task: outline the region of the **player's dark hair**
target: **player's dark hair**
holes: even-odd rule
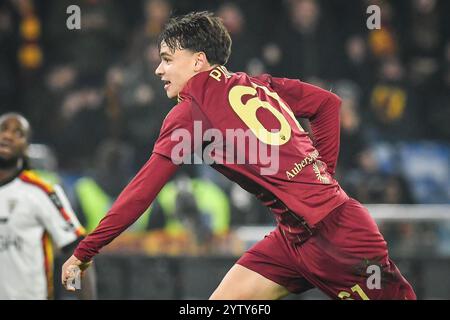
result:
[[[177,49],[187,49],[196,52],[204,52],[210,64],[218,64],[223,65],[227,62],[231,52],[231,38],[221,19],[213,15],[213,13],[206,11],[200,12],[192,12],[186,15],[172,18],[168,21],[159,37],[158,43],[159,49],[163,40],[172,52]]]

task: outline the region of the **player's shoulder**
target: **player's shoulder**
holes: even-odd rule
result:
[[[179,97],[178,98],[178,102],[168,113],[164,119],[163,123],[163,127],[173,123],[181,123],[188,122],[192,121],[191,106],[191,99],[183,99]]]
[[[64,207],[64,206],[61,200],[61,196],[65,197],[64,192],[58,184],[52,184],[44,179],[39,174],[32,170],[23,170],[17,178],[22,182],[23,190],[24,188],[28,197],[37,205],[46,205],[47,201],[43,200],[45,199],[49,200],[58,210]]]
[[[281,88],[285,86],[297,85],[301,83],[300,79],[296,79],[286,78],[276,77],[266,73],[267,74],[262,74],[257,76],[251,77],[252,81],[257,82],[260,84],[270,87],[273,89],[277,89]]]
[[[24,187],[28,189],[31,193],[32,192],[40,194],[43,193],[48,196],[54,193],[54,186],[46,181],[35,172],[31,170],[24,170],[19,174],[18,178],[22,183]]]
[[[266,73],[267,74],[263,74],[251,77],[251,81],[261,85],[270,86],[275,78],[271,75]]]
[[[197,103],[201,103],[204,99],[205,95],[212,93],[216,94],[218,89],[226,91],[230,84],[237,82],[241,78],[247,76],[245,73],[239,72],[234,73],[227,70],[225,66],[219,65],[210,70],[198,73],[189,80],[179,95],[179,100],[187,100],[191,99],[196,101]]]

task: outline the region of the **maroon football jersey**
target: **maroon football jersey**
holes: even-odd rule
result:
[[[192,153],[198,154],[205,162],[209,161],[214,168],[252,193],[271,209],[285,234],[298,238],[305,231],[304,222],[312,226],[321,220],[335,208],[346,201],[348,197],[333,178],[339,147],[339,113],[340,99],[332,93],[298,80],[274,78],[268,75],[253,78],[243,73],[229,74],[223,66],[197,74],[187,84],[180,94],[180,102],[170,111],[165,120],[151,157],[122,192],[95,230],[81,242],[73,254],[82,261],[89,261],[106,245],[132,224],[147,209],[163,186],[176,171],[180,162],[188,162]],[[308,118],[312,129],[314,144],[297,122],[296,117]]]
[[[222,66],[200,73],[192,77],[179,95],[179,103],[173,108],[164,121],[159,138],[153,152],[173,159],[182,157],[189,162],[189,152],[195,152],[206,161],[214,160],[212,167],[256,196],[275,213],[281,223],[279,214],[290,211],[303,218],[311,225],[315,224],[335,208],[347,200],[347,196],[333,177],[339,150],[339,111],[340,99],[335,95],[323,89],[296,80],[275,78],[268,75],[257,77],[251,77],[244,73],[230,73]],[[297,121],[296,117],[310,118],[315,140],[315,145]],[[181,136],[188,133],[193,138],[184,145],[190,147],[180,150]]]

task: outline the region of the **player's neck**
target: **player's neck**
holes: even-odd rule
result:
[[[219,64],[214,64],[212,65],[208,64],[206,65],[201,69],[200,69],[198,73],[204,72],[206,71],[210,71],[215,68],[219,66]]]
[[[221,65],[217,64],[213,64],[215,65],[210,65],[208,69],[208,71],[209,71]]]
[[[8,161],[0,158],[0,184],[11,179],[13,177],[20,171],[22,161],[19,159],[20,160],[15,159],[15,161]]]
[[[202,68],[197,71],[194,72],[190,79],[191,79],[199,74],[204,72],[208,72],[212,70],[218,66],[220,65],[218,64],[211,65],[209,64],[205,64]]]

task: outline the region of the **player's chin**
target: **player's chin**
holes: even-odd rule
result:
[[[16,156],[12,153],[6,152],[0,152],[0,168],[9,168],[17,165],[18,157]]]
[[[177,98],[178,94],[175,92],[169,90],[168,89],[166,93],[169,99],[172,99]]]
[[[5,161],[10,161],[13,157],[13,156],[12,152],[8,151],[4,151],[0,149],[0,160]]]

